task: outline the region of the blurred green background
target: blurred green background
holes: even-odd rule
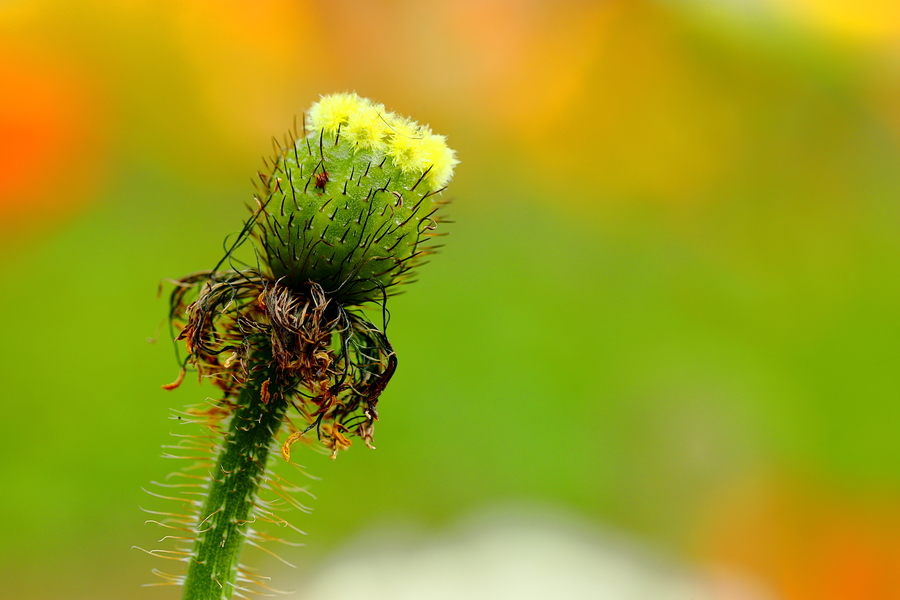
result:
[[[202,401],[213,389],[190,382],[171,394],[159,389],[178,373],[157,282],[215,265],[225,236],[239,229],[263,153],[320,94],[353,89],[446,134],[462,161],[449,193],[455,199],[446,250],[420,271],[420,282],[392,300],[390,332],[401,366],[382,400],[374,453],[358,443],[335,462],[299,448],[294,457],[324,481],[312,483],[314,513],[297,523],[311,535],[290,557],[308,572],[348,540],[381,523],[407,521],[434,532],[481,510],[525,503],[620,531],[700,572],[733,571],[784,599],[900,598],[900,7],[890,0],[747,0],[743,2],[471,0],[453,2],[233,0],[6,1],[0,4],[0,261],[3,275],[2,434],[0,438],[0,580],[7,598],[178,598],[172,590],[141,589],[159,562],[129,547],[152,547],[159,532],[146,527],[138,505],[160,509],[140,489],[175,468],[159,454],[173,426],[168,409]]]

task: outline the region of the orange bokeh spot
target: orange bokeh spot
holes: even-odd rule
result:
[[[4,93],[0,94],[0,225],[9,225],[21,222],[25,218],[41,218],[52,215],[66,214],[82,204],[90,183],[96,181],[100,131],[94,93],[86,78],[62,58],[20,48],[0,46],[0,79],[4,86]]]
[[[900,36],[900,5],[894,0],[768,0],[778,9],[784,12],[801,24],[835,39],[872,47],[882,47],[889,50],[894,48]]]
[[[573,188],[553,197],[575,203],[593,203],[599,197],[652,197],[678,205],[696,202],[704,193],[729,177],[738,163],[746,131],[738,110],[743,100],[697,57],[673,9],[645,0],[620,3],[599,3],[578,11],[560,12],[526,55],[527,67],[505,95],[507,106],[496,106],[496,117],[512,128],[538,168],[557,175],[553,181],[573,181]],[[580,191],[589,183],[592,194]]]
[[[884,600],[900,598],[900,552],[896,540],[900,538],[900,517],[896,509],[898,497],[872,498],[837,492],[828,488],[781,480],[762,480],[743,482],[716,498],[701,527],[701,553],[707,562],[745,573],[762,581],[780,598],[791,600]]]

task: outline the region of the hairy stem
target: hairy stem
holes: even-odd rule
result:
[[[183,600],[227,600],[233,596],[237,575],[237,567],[242,549],[247,538],[249,521],[254,521],[253,510],[260,484],[265,474],[267,458],[282,422],[287,403],[282,394],[268,395],[268,405],[261,401],[261,388],[271,374],[267,368],[256,373],[238,395],[236,408],[232,416],[228,431],[223,440],[215,469],[211,474],[207,498],[199,516],[198,536],[194,544],[184,586]]]

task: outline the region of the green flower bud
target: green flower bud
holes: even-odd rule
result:
[[[253,215],[216,267],[175,280],[169,316],[188,352],[177,380],[164,389],[179,387],[188,368],[214,383],[223,394],[184,414],[206,428],[203,438],[184,436],[189,460],[199,459],[200,484],[191,483],[186,507],[159,524],[189,533],[192,547],[149,552],[188,563],[185,575],[159,573],[169,584],[184,585],[186,600],[231,598],[255,583],[271,590],[240,567],[242,546],[280,539],[257,533],[255,522],[290,525],[273,506],[280,503],[301,507],[287,493],[293,486],[266,469],[277,443],[288,461],[292,444],[317,438],[335,457],[358,436],[371,448],[379,398],[397,369],[398,359],[386,335],[386,309],[379,327],[359,305],[384,300],[387,294],[432,247],[424,246],[438,222],[439,196],[451,178],[457,160],[441,136],[352,93],[326,96],[310,108],[301,137],[295,131],[277,151],[268,173],[259,175],[263,183]],[[249,237],[254,236],[261,261],[252,265],[232,255]],[[198,456],[198,445],[210,454]]]
[[[421,244],[438,223],[435,214],[442,203],[436,198],[451,179],[457,160],[443,137],[432,133],[429,128],[385,110],[383,106],[352,93],[326,95],[310,108],[301,139],[290,139],[287,149],[280,149],[270,173],[261,177],[265,184],[264,219],[258,220],[257,238],[262,242],[271,276],[296,290],[316,282],[328,296],[347,306],[383,298],[387,289],[399,283],[426,252]]]

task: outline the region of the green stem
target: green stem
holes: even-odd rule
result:
[[[267,369],[259,371],[240,392],[227,434],[223,440],[215,469],[211,475],[207,498],[200,514],[198,530],[184,584],[183,600],[226,600],[232,598],[237,574],[237,567],[247,535],[248,520],[251,516],[260,483],[263,478],[270,448],[280,428],[287,403],[279,394],[272,394],[268,405],[261,402],[260,391],[263,383],[271,374]]]

